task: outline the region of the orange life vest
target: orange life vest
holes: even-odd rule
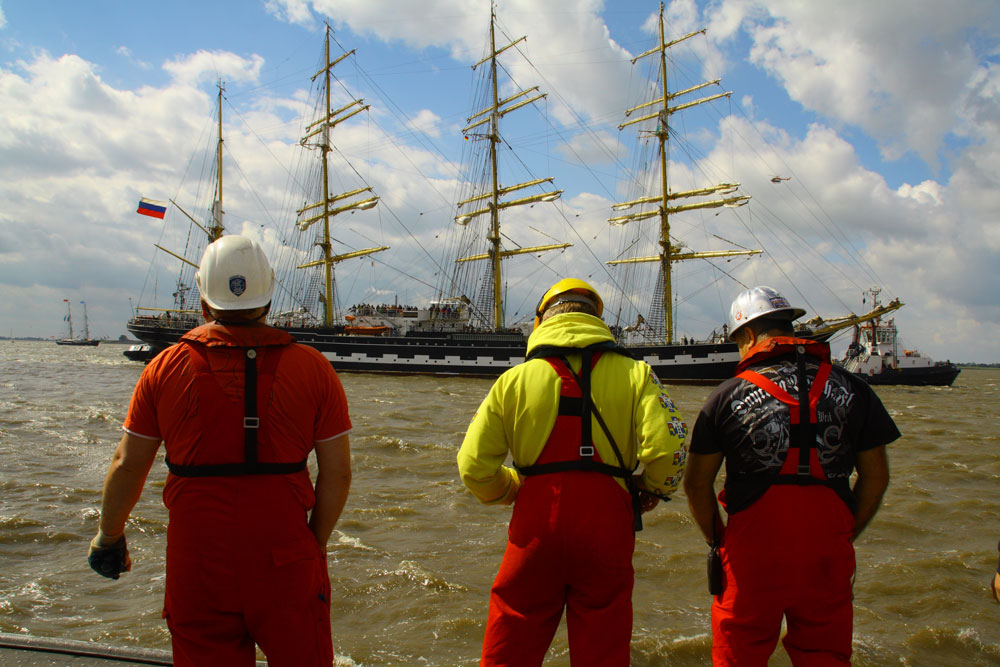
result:
[[[197,441],[185,443],[171,443],[171,457],[166,463],[171,473],[180,477],[192,477],[293,474],[306,469],[306,459],[291,461],[281,451],[280,443],[272,442],[268,437],[268,403],[276,370],[283,352],[295,339],[287,332],[267,326],[228,323],[224,326],[205,325],[192,330],[183,336],[178,344],[186,346],[189,361],[196,375],[194,385],[199,403],[200,430]],[[244,388],[242,405],[225,392],[209,362],[209,349],[224,348],[236,364],[242,358],[244,365]]]

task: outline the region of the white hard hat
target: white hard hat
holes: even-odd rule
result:
[[[206,248],[196,278],[201,297],[211,308],[221,311],[252,309],[265,306],[271,302],[274,285],[274,273],[263,251],[255,241],[239,235],[229,235],[216,240]]]
[[[800,308],[793,308],[786,299],[775,289],[765,286],[757,286],[749,289],[739,294],[733,302],[731,306],[729,321],[729,336],[731,340],[736,331],[749,322],[758,318],[765,316],[792,321],[804,315],[806,311]]]

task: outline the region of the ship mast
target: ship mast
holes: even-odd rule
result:
[[[224,231],[223,218],[223,161],[222,98],[224,91],[224,84],[219,80],[218,87],[218,137],[216,154],[217,168],[217,189],[216,200],[213,207],[212,226],[208,229],[209,243],[213,242],[221,237]]]
[[[199,229],[207,236],[209,244],[222,237],[225,231],[223,220],[223,124],[222,105],[224,89],[224,84],[220,80],[217,84],[218,89],[217,112],[216,179],[216,188],[215,197],[211,211],[211,219],[207,227],[203,225],[175,201],[172,199],[168,200]],[[179,260],[197,269],[198,265],[179,254],[171,251],[157,244],[153,244],[159,249],[169,254]]]
[[[67,313],[66,320],[68,324],[68,328],[69,332],[68,339],[71,340],[73,339],[73,332],[72,321],[71,306],[70,302],[67,298],[63,300],[67,303]]]
[[[652,218],[659,218],[658,243],[661,249],[659,255],[608,261],[607,265],[658,262],[663,298],[665,343],[673,343],[675,326],[672,302],[672,266],[674,262],[693,259],[705,259],[760,254],[761,250],[697,252],[683,252],[680,245],[672,246],[670,236],[670,215],[690,210],[744,205],[751,197],[742,195],[683,204],[673,204],[674,200],[711,195],[726,195],[735,192],[740,185],[727,183],[688,191],[669,192],[667,170],[668,165],[669,117],[676,112],[731,95],[731,90],[682,104],[670,105],[678,97],[712,85],[719,84],[719,80],[707,82],[673,93],[669,93],[666,63],[667,49],[697,35],[704,34],[704,29],[669,42],[665,42],[663,17],[664,6],[661,1],[659,17],[659,45],[635,57],[632,63],[649,56],[659,56],[661,97],[632,108],[624,112],[627,117],[640,109],[655,108],[651,113],[625,121],[618,126],[619,130],[632,125],[655,119],[657,123],[654,133],[659,145],[660,193],[615,205],[613,210],[626,210],[636,206],[656,204],[656,209],[636,212],[610,218],[609,222],[617,226]]]
[[[215,153],[216,169],[216,186],[209,220],[204,225],[200,222],[173,199],[169,200],[192,224],[204,233],[209,244],[221,238],[225,231],[223,220],[223,117],[222,106],[225,87],[220,79],[217,83],[217,136]],[[171,313],[176,313],[182,315],[200,315],[200,310],[184,309],[185,299],[192,288],[184,282],[183,277],[179,277],[174,295],[174,308],[165,308],[137,307],[135,311]],[[196,270],[200,267],[197,263],[179,253],[154,243],[154,247]]]
[[[90,340],[89,329],[89,325],[88,321],[86,303],[85,301],[80,301],[83,306],[84,315],[85,335],[85,340]]]
[[[491,105],[468,118],[463,133],[468,138],[471,130],[488,124],[487,134],[476,136],[489,141],[489,155],[491,179],[491,191],[459,202],[458,208],[476,202],[486,202],[486,206],[455,216],[456,222],[463,226],[476,217],[489,213],[489,227],[486,238],[489,244],[488,252],[458,259],[457,263],[487,259],[491,262],[493,314],[493,329],[502,330],[504,323],[502,288],[502,260],[511,256],[571,247],[570,242],[506,250],[501,248],[500,210],[518,205],[554,201],[560,197],[562,190],[556,190],[508,201],[501,201],[501,196],[511,192],[544,183],[552,183],[552,178],[537,179],[511,186],[501,187],[498,173],[497,146],[502,140],[499,134],[499,119],[508,113],[546,97],[545,93],[538,93],[538,86],[520,92],[501,100],[498,91],[498,71],[497,56],[525,39],[523,36],[498,50],[496,46],[495,34],[496,8],[491,6],[490,37],[490,54],[472,66],[473,71],[483,63],[490,62]],[[534,93],[532,97],[521,99]]]
[[[324,50],[324,67],[311,77],[313,81],[320,76],[324,76],[324,105],[322,115],[306,128],[306,134],[299,143],[304,147],[321,149],[322,199],[297,210],[297,216],[307,215],[296,223],[300,231],[306,231],[314,222],[323,221],[322,229],[315,244],[322,250],[322,259],[300,265],[296,268],[304,269],[322,265],[324,269],[324,326],[332,326],[334,319],[334,265],[345,260],[387,250],[388,246],[370,248],[339,255],[333,255],[330,231],[330,219],[340,213],[353,210],[367,210],[377,205],[380,196],[374,195],[370,186],[331,196],[329,192],[329,153],[332,149],[330,139],[330,131],[338,124],[370,108],[362,99],[357,99],[337,109],[331,109],[332,68],[356,51],[346,52],[334,61],[330,61],[330,42],[332,30],[327,23]],[[361,199],[356,198],[364,193],[372,195]],[[316,136],[315,143],[308,142]]]

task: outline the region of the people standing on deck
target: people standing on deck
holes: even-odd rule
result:
[[[636,530],[641,529],[641,515],[679,487],[686,459],[685,439],[686,425],[649,365],[626,356],[601,318],[603,303],[597,291],[579,279],[558,281],[539,301],[525,362],[505,372],[495,383],[475,414],[457,457],[463,483],[484,504],[514,504],[505,554],[491,591],[481,665],[541,665],[565,608],[572,665],[629,665],[632,622],[633,554]],[[515,468],[502,465],[510,452]],[[640,475],[632,475],[640,462],[645,468]]]
[[[732,304],[729,331],[741,354],[736,376],[713,390],[694,425],[684,485],[692,514],[708,542],[721,541],[722,585],[712,604],[713,665],[765,666],[778,641],[783,616],[788,626],[783,642],[794,666],[849,664],[852,650],[852,584],[855,565],[853,542],[875,515],[889,481],[886,445],[899,437],[899,430],[869,385],[830,363],[829,345],[795,337],[792,321],[805,314],[770,287],[755,287],[740,294]],[[712,485],[724,460],[726,464],[725,487],[718,497],[729,518],[724,526]],[[852,489],[848,480],[855,469],[858,477]]]
[[[326,544],[344,507],[351,480],[348,407],[343,389],[329,362],[312,348],[300,345],[286,332],[264,325],[274,287],[274,274],[258,244],[241,236],[226,236],[207,246],[196,277],[206,324],[190,331],[146,366],[132,396],[121,439],[105,480],[99,532],[91,543],[89,562],[98,573],[114,579],[132,566],[124,535],[126,520],[138,499],[161,442],[165,442],[168,475],[162,498],[169,511],[164,613],[172,638],[174,665],[254,665],[256,642],[272,664],[330,666],[333,660]],[[313,485],[306,463],[314,449],[318,471]]]

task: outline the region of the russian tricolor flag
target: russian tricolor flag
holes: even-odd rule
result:
[[[141,198],[138,206],[137,213],[161,219],[165,217],[167,202],[153,200],[145,198]]]

